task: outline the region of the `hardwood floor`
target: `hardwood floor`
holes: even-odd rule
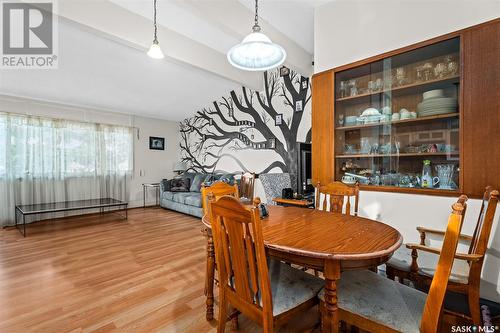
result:
[[[216,320],[209,323],[205,319],[204,276],[205,272],[205,240],[201,233],[201,221],[196,218],[159,208],[131,209],[127,221],[114,214],[81,216],[35,223],[28,226],[28,237],[24,238],[15,228],[0,229],[0,332],[212,332],[216,332]],[[313,309],[304,317],[300,317],[281,328],[279,332],[319,332],[317,309]],[[241,316],[239,332],[261,332],[260,327]]]

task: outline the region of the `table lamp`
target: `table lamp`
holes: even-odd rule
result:
[[[173,171],[177,173],[178,176],[185,172],[187,170],[187,166],[186,163],[182,162],[176,162],[173,167]]]

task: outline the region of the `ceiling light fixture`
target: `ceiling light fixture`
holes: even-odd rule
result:
[[[148,56],[155,59],[163,59],[164,55],[160,47],[157,36],[157,0],[154,0],[154,38],[153,43],[149,49],[147,53]]]
[[[255,0],[255,22],[251,33],[245,37],[241,43],[231,48],[227,54],[228,61],[234,66],[240,69],[250,71],[263,71],[271,69],[283,64],[286,58],[286,51],[279,45],[274,43],[265,35],[261,32],[261,28],[258,23],[258,0]]]

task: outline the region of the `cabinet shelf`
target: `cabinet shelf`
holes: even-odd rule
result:
[[[448,83],[458,83],[460,79],[459,75],[443,78],[430,80],[422,82],[418,82],[395,87],[391,89],[387,88],[382,90],[360,94],[353,96],[349,96],[335,99],[339,102],[351,100],[387,93],[393,93],[402,92],[408,90],[413,90],[417,89],[419,90],[423,88],[429,89],[433,86]]]
[[[427,121],[441,119],[455,118],[459,116],[458,112],[450,113],[432,116],[400,120],[388,122],[357,125],[351,125],[347,126],[337,127],[336,130],[350,130],[374,127],[403,124],[410,124]]]
[[[453,190],[434,188],[422,188],[408,187],[388,186],[366,185],[360,185],[360,189],[363,190],[370,191],[391,192],[408,193],[413,194],[418,193],[423,194],[445,196],[457,196],[462,192],[458,189],[451,189]]]
[[[334,157],[338,159],[347,158],[367,158],[390,157],[403,157],[436,156],[454,156],[459,155],[459,151],[455,151],[453,152],[446,152],[424,153],[402,153],[396,154],[398,153],[388,154],[347,154],[337,155]]]
[[[429,169],[432,176],[439,177],[438,165],[454,166],[447,180],[461,186],[461,118],[461,76],[446,70],[459,69],[460,59],[460,40],[455,38],[402,53],[394,54],[385,58],[344,68],[335,74],[331,91],[335,94],[331,101],[333,105],[333,153],[330,158],[333,163],[335,181],[341,181],[346,172],[361,173],[366,170],[370,170],[372,175],[381,174],[380,182],[374,176],[364,180],[364,189],[376,191],[389,191],[413,193],[457,193],[453,190],[420,188],[417,175],[421,174],[424,167],[423,160],[429,160]],[[380,117],[384,121],[364,124],[353,122],[339,124],[339,119],[358,119],[360,114],[369,108],[383,109],[388,108],[394,111],[405,109],[412,111],[418,110],[423,100],[423,92],[440,89],[439,95],[446,98],[427,102],[423,104],[427,112],[416,118],[392,120],[389,116]],[[354,81],[358,89],[367,87],[382,80],[391,84],[378,91],[357,90],[361,94],[354,96],[342,97],[338,94],[347,82],[348,88]],[[404,75],[406,84],[396,86],[390,76]],[[437,77],[439,68],[445,68],[445,77]],[[390,182],[381,179],[386,175],[391,175]],[[430,74],[426,82],[417,79]],[[405,184],[409,187],[393,186],[389,184]],[[444,175],[442,171],[440,175],[444,180]]]

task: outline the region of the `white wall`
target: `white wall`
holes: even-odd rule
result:
[[[142,182],[158,182],[164,178],[171,178],[173,174],[173,163],[179,160],[179,128],[177,122],[134,116],[106,110],[99,110],[44,101],[4,95],[0,95],[0,111],[42,116],[80,121],[120,125],[134,127],[134,173],[130,181],[129,207],[141,206],[143,202]],[[149,136],[164,137],[166,149],[163,151],[149,150]],[[153,190],[149,190],[148,203],[153,204],[155,199]]]
[[[314,55],[315,66],[314,73],[319,72],[428,39],[496,18],[500,17],[500,1],[495,0],[336,0],[315,8]]]
[[[151,182],[158,182],[164,178],[172,178],[174,174],[172,170],[175,162],[179,161],[179,145],[180,139],[178,122],[173,122],[148,118],[134,117],[134,127],[138,128],[139,132],[139,140],[137,137],[137,129],[134,134],[134,176],[131,182],[130,205],[135,206],[142,205],[143,199],[142,183]],[[149,149],[149,136],[165,137],[165,151]],[[154,204],[155,197],[155,193],[153,189],[149,189],[147,199],[150,204]]]
[[[315,73],[319,72],[421,41],[499,17],[500,17],[500,0],[442,0],[436,1],[416,0],[338,0],[317,7],[315,11]],[[360,195],[360,215],[385,222],[400,231],[406,242],[419,242],[419,235],[415,229],[416,225],[444,230],[451,205],[456,198],[363,191]],[[500,212],[497,212],[489,249],[484,265],[481,292],[482,297],[500,302],[500,236],[498,228]],[[466,219],[462,232],[471,234],[476,222],[480,205],[480,200],[469,200]]]

